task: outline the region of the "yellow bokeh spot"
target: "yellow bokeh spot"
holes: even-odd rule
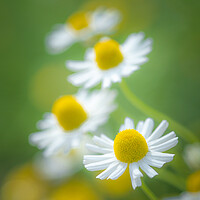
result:
[[[107,70],[111,68],[113,68],[119,65],[123,60],[123,56],[120,50],[120,46],[116,41],[109,39],[111,40],[107,40],[103,41],[97,43],[94,48],[96,56],[96,61],[99,68],[103,70]]]
[[[64,96],[55,101],[55,102],[52,109],[53,114],[55,115],[59,123],[63,128],[63,129],[67,131],[75,129],[79,127],[87,118],[87,114],[83,108],[80,104],[76,99],[76,98],[70,95],[65,95],[67,96]]]
[[[28,90],[29,94],[29,98],[31,102],[38,109],[43,112],[49,111],[51,108],[56,98],[62,95],[66,94],[66,91],[73,94],[76,90],[73,86],[66,81],[66,78],[69,74],[65,68],[63,67],[63,63],[59,63],[55,62],[50,64],[41,65],[40,69],[35,71],[37,72],[31,77],[29,86]]]
[[[88,182],[80,179],[76,179],[78,180],[72,180],[56,189],[52,194],[50,198],[50,200],[67,200],[65,199],[74,200],[100,200],[100,198],[93,189]]]
[[[83,12],[78,12],[80,13],[76,13],[70,17],[69,18],[67,21],[76,31],[77,29],[77,31],[85,28],[88,27],[89,23],[87,14]]]
[[[127,195],[128,192],[132,191],[132,187],[130,177],[129,171],[128,169],[123,173],[124,174],[117,179],[118,180],[114,180],[108,179],[110,180],[103,180],[95,179],[95,180],[98,185],[97,185],[101,190],[102,194],[103,193],[109,194],[109,196],[116,197],[121,197]],[[97,174],[95,173],[94,175],[96,176]]]
[[[27,164],[11,172],[6,178],[2,188],[1,187],[1,192],[0,199],[3,200],[33,200],[44,199],[48,190],[48,183],[40,179],[40,177],[36,174],[34,169],[32,165],[31,164]]]
[[[187,179],[187,191],[190,192],[200,192],[200,170],[190,175]]]
[[[114,150],[116,158],[122,162],[129,163],[136,162],[140,160],[146,155],[148,151],[148,147],[147,143],[145,139],[140,133],[133,129],[128,129],[120,132],[119,132],[115,138],[114,143]]]

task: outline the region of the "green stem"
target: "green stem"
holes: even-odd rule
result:
[[[163,119],[167,120],[170,124],[170,127],[176,131],[178,135],[184,139],[187,142],[191,143],[199,141],[199,138],[192,132],[186,128],[182,125],[172,119],[166,115],[152,108],[143,102],[132,92],[130,90],[125,82],[123,81],[120,85],[121,90],[125,96],[131,103],[134,106],[144,113],[150,117],[154,118],[157,121],[159,121]]]
[[[158,199],[155,195],[148,187],[144,182],[143,180],[142,184],[141,189],[142,187],[143,192],[147,195],[150,200],[158,200]]]

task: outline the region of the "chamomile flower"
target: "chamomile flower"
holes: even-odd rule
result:
[[[47,157],[44,156],[40,154],[35,156],[34,162],[34,166],[35,170],[40,176],[41,177],[46,180],[64,180],[64,179],[72,177],[72,176],[83,168],[82,159],[83,161],[83,155],[89,151],[85,148],[86,141],[87,142],[91,141],[91,137],[85,135],[81,141],[79,147],[73,150],[68,154],[61,153]]]
[[[145,35],[142,32],[137,34],[131,34],[123,44],[121,45],[113,39],[107,38],[103,38],[95,45],[93,49],[89,49],[86,51],[85,60],[83,61],[66,61],[66,67],[76,73],[69,76],[67,80],[76,86],[82,86],[86,88],[93,87],[102,82],[102,88],[110,87],[112,83],[121,82],[121,78],[128,76],[140,68],[140,65],[145,63],[148,60],[146,56],[152,49],[152,40],[150,39],[143,40]]]
[[[46,41],[46,45],[48,52],[54,54],[63,52],[73,44],[80,41],[84,41],[96,35],[103,34],[111,34],[114,30],[120,21],[121,20],[121,16],[119,11],[114,9],[111,9],[99,8],[92,12],[80,12],[76,13],[70,17],[68,19],[65,24],[59,24],[54,27],[52,32],[48,35]]]
[[[89,132],[93,132],[97,130],[99,126],[107,122],[109,115],[116,107],[114,100],[116,96],[116,92],[114,91],[104,90],[100,91],[96,90],[89,94],[85,91],[81,91],[76,95],[69,95],[63,96],[56,100],[54,104],[52,109],[52,113],[45,114],[44,119],[38,123],[38,127],[42,131],[35,133],[31,134],[30,139],[30,143],[37,146],[40,149],[45,149],[44,154],[46,156],[62,152],[67,153],[72,149],[77,148],[80,144],[84,133]]]
[[[167,128],[168,126],[168,122],[164,120],[160,124],[153,132],[154,124],[152,118],[148,118],[144,121],[146,122],[140,121],[135,129],[133,120],[126,118],[124,124],[120,128],[119,132],[115,137],[114,141],[104,135],[99,136],[101,137],[94,136],[93,140],[96,145],[91,144],[87,144],[88,149],[94,152],[104,154],[102,155],[84,155],[84,164],[87,170],[92,171],[105,170],[96,177],[102,179],[110,179],[114,180],[119,178],[125,171],[128,165],[133,189],[141,185],[141,178],[143,175],[140,170],[140,168],[151,178],[158,174],[151,166],[161,168],[165,163],[173,160],[174,154],[164,153],[161,152],[166,151],[173,147],[178,143],[178,139],[173,131],[166,135],[162,136]]]

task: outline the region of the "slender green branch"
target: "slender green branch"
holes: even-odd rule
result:
[[[141,189],[142,187],[143,192],[147,195],[150,200],[158,200],[158,199],[155,195],[148,187],[144,182],[143,180],[142,184]]]
[[[185,127],[172,119],[166,115],[152,108],[143,102],[132,92],[130,90],[125,82],[123,81],[120,85],[121,90],[125,96],[132,104],[134,106],[144,113],[150,117],[154,118],[157,121],[164,120],[164,119],[168,121],[170,123],[170,127],[176,131],[177,135],[178,135],[184,139],[187,142],[191,143],[199,141],[199,139],[193,132],[189,130]]]

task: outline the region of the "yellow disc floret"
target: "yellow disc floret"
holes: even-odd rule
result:
[[[187,191],[190,192],[200,192],[200,170],[190,175],[187,179]]]
[[[71,130],[78,128],[87,118],[87,114],[81,105],[77,102],[76,98],[70,95],[65,95],[67,96],[64,96],[55,101],[55,102],[52,109],[53,114],[55,115],[59,123],[63,128],[63,129],[68,131]]]
[[[87,14],[83,12],[78,12],[80,13],[77,13],[73,15],[70,17],[69,18],[67,21],[73,28],[74,29],[78,31],[87,27],[88,27],[89,23]]]
[[[110,39],[108,40],[102,41],[97,43],[94,48],[96,56],[96,61],[99,68],[103,70],[107,70],[111,68],[113,68],[119,65],[123,60],[123,56],[120,50],[120,45],[115,41]]]
[[[114,143],[114,151],[116,158],[122,162],[129,163],[136,162],[140,160],[147,154],[148,150],[148,146],[146,141],[144,137],[137,131],[133,129],[128,129],[120,132],[119,132],[115,138]]]

